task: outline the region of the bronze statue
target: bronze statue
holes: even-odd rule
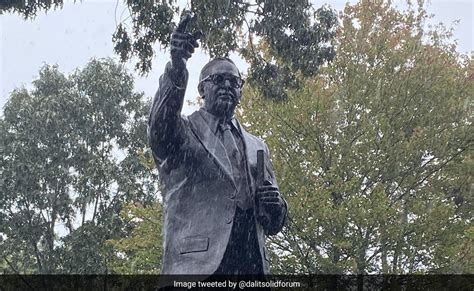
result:
[[[248,133],[234,117],[234,111],[240,100],[243,81],[235,64],[229,58],[215,58],[205,65],[200,74],[199,92],[204,100],[202,108],[187,117],[180,116],[188,78],[186,64],[197,46],[198,35],[185,32],[191,16],[187,13],[181,20],[171,37],[171,61],[167,64],[152,105],[149,122],[149,137],[156,164],[159,169],[164,208],[164,240],[162,274],[241,275],[267,274],[269,270],[268,259],[264,246],[265,235],[276,235],[284,225],[287,214],[287,204],[280,194],[268,155],[268,148],[262,140]],[[257,163],[263,172],[258,174]]]

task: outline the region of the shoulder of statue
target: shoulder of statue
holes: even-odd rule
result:
[[[242,127],[242,132],[248,137],[246,138],[250,138],[254,140],[254,142],[255,142],[262,145],[264,147],[266,147],[266,145],[265,141],[261,138],[253,134],[248,132]]]

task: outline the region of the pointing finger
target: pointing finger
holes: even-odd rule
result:
[[[185,12],[185,13],[181,18],[176,29],[176,32],[183,33],[185,32],[188,24],[192,18],[191,14],[189,12]]]

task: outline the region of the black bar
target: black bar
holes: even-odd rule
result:
[[[264,280],[254,279],[257,277],[245,276],[221,277],[214,275],[212,281],[204,281],[209,276],[203,275],[91,275],[21,275],[0,275],[0,290],[4,291],[17,290],[85,290],[89,291],[96,290],[158,290],[163,281],[170,282],[172,288],[181,288],[181,290],[194,289],[211,290],[252,290],[258,288],[271,288],[271,290],[390,290],[444,290],[448,291],[461,290],[474,290],[474,275],[317,275],[313,274],[305,276],[292,276],[288,275],[266,276]],[[230,288],[229,283],[236,284],[234,288]]]

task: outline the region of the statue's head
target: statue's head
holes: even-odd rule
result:
[[[212,60],[203,67],[200,74],[198,89],[200,94],[204,99],[204,108],[209,112],[218,117],[229,118],[233,116],[235,109],[241,98],[241,90],[243,83],[241,76],[234,62],[228,58],[217,58]]]

